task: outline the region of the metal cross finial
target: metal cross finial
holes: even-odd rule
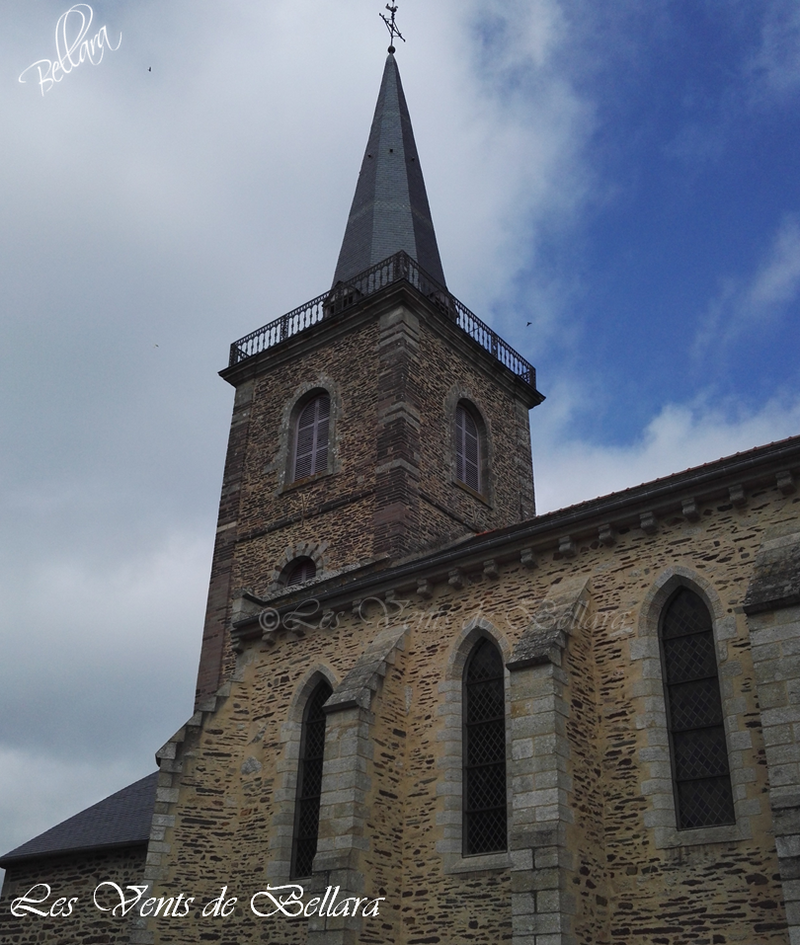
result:
[[[397,10],[397,6],[387,2],[386,9],[392,14],[390,19],[384,13],[379,14],[384,21],[390,33],[390,46],[387,48],[389,53],[395,53],[394,40],[395,35],[405,42],[405,40],[396,25],[395,18]]]

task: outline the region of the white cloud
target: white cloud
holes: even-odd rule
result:
[[[794,91],[800,84],[800,7],[795,0],[767,0],[762,4],[763,18],[759,46],[750,63],[750,70],[757,77],[759,93],[781,98]]]
[[[568,30],[562,4],[547,0],[481,0],[472,4],[472,18],[480,32],[485,49],[490,53],[483,61],[484,69],[499,78],[508,93],[507,82],[522,70],[540,70],[549,66],[553,55],[559,51],[567,37]]]
[[[47,95],[13,81],[0,84],[0,101],[8,130],[0,195],[8,225],[0,235],[0,276],[5,306],[0,349],[3,439],[13,445],[0,455],[0,526],[8,537],[0,562],[4,651],[0,669],[0,746],[11,773],[1,785],[0,852],[121,786],[115,773],[149,766],[152,754],[190,714],[231,392],[214,374],[225,363],[228,343],[325,289],[332,274],[376,98],[386,39],[375,8],[367,3],[278,0],[265,4],[138,0],[95,7],[98,20],[123,31],[122,46],[97,66],[78,69]],[[402,7],[401,27],[410,40],[397,51],[452,289],[480,311],[525,264],[528,238],[580,201],[584,188],[580,153],[588,107],[553,67],[553,54],[567,43],[556,0],[514,8],[525,28],[511,31],[500,75],[479,74],[471,16],[479,5],[445,0]],[[0,55],[19,71],[50,48],[59,4],[6,0],[1,10]],[[510,94],[509,77],[522,74],[532,94]],[[36,811],[35,821],[13,812]]]
[[[791,302],[796,299],[800,290],[800,227],[796,218],[788,216],[783,222],[776,235],[770,254],[759,269],[748,291],[743,311],[756,315],[766,308]]]
[[[709,305],[701,322],[694,344],[693,354],[696,360],[712,355],[715,347],[717,356],[725,353],[725,348],[749,332],[764,329],[768,323],[780,321],[787,313],[788,307],[800,298],[800,225],[795,215],[787,215],[782,221],[760,263],[749,276],[727,276],[722,280],[719,292]]]
[[[117,535],[117,545],[107,561],[99,560],[90,547],[52,553],[40,546],[37,562],[27,554],[17,557],[7,548],[0,564],[0,595],[4,602],[3,659],[0,663],[0,854],[154,768],[154,753],[192,713],[195,673],[201,636],[211,549],[211,535],[173,534],[148,552],[126,547],[124,534]]]
[[[95,8],[98,20],[123,31],[123,44],[97,66],[77,70],[46,96],[15,82],[0,84],[0,98],[9,131],[0,194],[8,225],[0,235],[0,275],[6,306],[0,349],[4,440],[14,445],[0,456],[0,526],[9,537],[0,564],[4,651],[0,674],[0,853],[149,771],[153,753],[190,715],[231,393],[217,377],[230,342],[323,290],[331,279],[378,89],[386,41],[376,10],[367,3],[278,0],[265,4],[139,0]],[[473,26],[482,4],[442,0],[401,7],[401,27],[409,41],[397,51],[451,289],[483,315],[529,263],[542,229],[570,226],[588,188],[581,149],[591,129],[591,105],[578,95],[557,63],[570,38],[557,0],[493,5],[506,36],[483,71]],[[23,68],[51,46],[58,5],[6,0],[0,11],[2,59]],[[550,284],[530,292],[557,307]]]
[[[538,513],[550,511],[623,489],[797,434],[800,429],[800,398],[769,401],[757,411],[749,413],[706,404],[667,404],[651,421],[637,440],[629,445],[618,446],[575,440],[562,441],[556,429],[546,428],[537,432],[535,420],[533,440]]]
[[[271,0],[268,4],[138,0],[128,4],[106,3],[98,17],[123,29],[123,46],[96,67],[74,73],[46,98],[12,81],[0,84],[6,135],[0,202],[9,223],[0,233],[0,281],[3,291],[0,397],[5,408],[0,526],[8,537],[0,565],[3,650],[0,677],[0,853],[147,772],[154,752],[190,714],[231,393],[216,376],[231,341],[325,289],[332,275],[377,92],[386,39],[374,5],[365,1]],[[595,127],[597,87],[586,81],[585,37],[597,24],[594,4],[548,0],[439,0],[402,5],[400,26],[409,41],[397,51],[450,288],[484,319],[518,301],[520,273],[531,274],[521,325],[536,316],[527,338],[557,329],[566,349],[572,336],[564,283],[538,266],[540,245],[548,236],[567,234],[601,190],[584,153]],[[541,429],[534,413],[537,484],[541,509],[558,507],[796,431],[798,406],[773,404],[745,419],[681,405],[665,408],[632,447],[620,448],[564,440],[554,423],[568,419],[572,401],[549,383],[549,427]],[[719,294],[720,315],[780,311],[798,289],[798,226],[789,218],[757,272]],[[2,59],[20,69],[49,48],[59,4],[6,0],[0,6]],[[624,13],[599,13],[604,37],[590,49],[598,74],[605,54],[632,60],[647,53],[626,23],[652,23],[669,5],[619,1]],[[493,20],[496,40],[489,45],[477,26]],[[775,48],[772,60],[789,70],[793,59]]]
[[[454,1],[443,5],[444,19],[438,26],[439,37],[449,31],[448,22],[460,25],[458,44],[441,51],[431,41],[413,70],[400,63],[414,120],[446,274],[452,291],[486,319],[495,310],[518,304],[518,279],[524,274],[527,295],[539,304],[529,306],[526,319],[534,319],[541,340],[564,309],[553,294],[552,275],[537,264],[540,246],[556,234],[560,239],[573,230],[591,193],[593,176],[583,151],[594,129],[594,103],[575,88],[565,54],[573,37],[563,14],[563,3],[541,0],[534,4],[513,2],[473,3],[461,8]],[[426,109],[423,84],[435,89],[435,108]]]

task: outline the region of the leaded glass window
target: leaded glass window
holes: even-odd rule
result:
[[[464,675],[464,743],[463,749],[464,769],[464,854],[470,855],[507,850],[507,813],[504,672],[502,659],[497,648],[490,640],[483,638],[476,645],[469,658]]]
[[[735,816],[711,615],[699,595],[686,588],[681,588],[669,600],[662,618],[661,639],[672,761],[677,826],[684,829],[735,823]]]
[[[482,449],[480,433],[475,417],[464,405],[459,404],[456,411],[456,475],[457,479],[477,492],[481,492],[481,475]]]
[[[329,395],[323,392],[308,402],[299,415],[296,426],[293,471],[293,482],[327,470],[329,437],[330,401]]]
[[[311,875],[313,861],[317,848],[325,740],[326,719],[323,706],[333,692],[330,685],[323,680],[312,692],[305,709],[302,731],[300,759],[299,765],[292,863],[292,877],[306,877]]]

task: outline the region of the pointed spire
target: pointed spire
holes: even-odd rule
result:
[[[445,281],[409,114],[394,56],[390,51],[387,59],[374,116],[334,278],[334,284],[348,280],[399,251],[404,251],[417,261],[420,267],[444,286]]]

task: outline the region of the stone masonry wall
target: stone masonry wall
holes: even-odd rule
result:
[[[256,889],[266,881],[275,830],[287,831],[287,798],[275,797],[291,763],[282,734],[301,690],[315,671],[329,672],[336,693],[381,633],[403,632],[403,647],[363,704],[355,702],[341,738],[356,739],[361,774],[329,808],[339,827],[320,826],[320,836],[348,856],[311,881],[321,887],[340,869],[362,894],[388,897],[380,918],[366,918],[329,942],[466,943],[528,945],[787,945],[788,939],[757,684],[749,620],[741,608],[757,552],[768,529],[797,516],[800,499],[775,487],[760,487],[734,502],[683,502],[683,513],[655,516],[643,509],[640,525],[600,526],[595,539],[552,533],[479,569],[416,577],[368,605],[342,606],[328,622],[245,641],[229,692],[177,752],[178,774],[161,878],[166,890],[187,887]],[[735,826],[676,831],[657,630],[660,607],[677,586],[692,586],[706,602],[713,619],[737,819]],[[508,663],[510,809],[511,850],[471,858],[460,855],[460,666],[480,633],[493,637]],[[312,942],[305,924],[242,917],[234,928],[236,941]],[[534,628],[545,626],[560,606],[570,616],[562,633],[534,653],[525,643]],[[196,941],[171,927],[167,938],[154,924],[155,941]],[[228,941],[222,927],[205,923],[205,941]],[[577,581],[584,606],[566,607]],[[330,770],[325,783],[335,799],[337,771]]]
[[[569,895],[574,904],[574,934],[576,941],[604,945],[608,940],[609,908],[610,893],[605,853],[605,826],[601,746],[603,734],[602,718],[598,696],[599,682],[594,650],[594,631],[604,618],[589,584],[585,597],[579,601],[562,665],[568,660],[567,684],[565,698],[568,709],[566,724],[566,739],[570,747],[570,788],[573,799],[571,823],[567,827],[567,849],[580,851],[570,863]],[[560,583],[551,592],[559,590]]]
[[[266,597],[275,592],[284,564],[298,554],[313,556],[322,577],[382,557],[399,558],[459,537],[518,522],[533,514],[533,488],[527,408],[515,383],[489,355],[477,349],[440,311],[401,288],[388,298],[372,300],[362,314],[318,326],[270,350],[252,370],[239,377],[223,487],[197,696],[209,696],[230,674],[234,662],[226,640],[232,602],[242,590]],[[324,389],[332,397],[328,470],[296,484],[291,481],[294,424],[304,398]],[[455,410],[462,397],[472,402],[484,420],[487,476],[483,495],[478,495],[455,481]]]
[[[510,383],[504,382],[498,365],[493,372],[478,368],[476,362],[455,349],[448,338],[443,337],[421,318],[420,356],[417,382],[421,391],[420,427],[421,475],[419,490],[427,514],[442,506],[476,532],[512,524],[531,518],[534,513],[533,482],[528,409]],[[460,399],[468,401],[478,410],[486,426],[484,441],[488,455],[485,465],[486,474],[482,497],[478,497],[455,479],[455,408]]]
[[[287,546],[303,542],[326,543],[324,570],[333,571],[372,557],[371,530],[363,526],[371,517],[375,484],[376,370],[377,325],[369,322],[357,331],[337,336],[333,343],[308,351],[298,350],[295,357],[280,361],[256,379],[238,526],[236,584],[267,593],[275,567]],[[331,397],[329,472],[296,484],[292,483],[292,427],[296,419],[294,406],[313,389],[326,389]]]
[[[103,911],[95,906],[93,895],[99,883],[114,882],[124,889],[126,885],[141,883],[146,853],[143,845],[104,852],[89,852],[24,861],[7,869],[0,902],[0,941],[5,945],[38,945],[42,943],[95,942],[107,945],[128,943],[130,934],[130,917],[115,915],[110,911],[120,901],[108,886],[98,892],[98,903],[109,911]],[[53,915],[42,916],[29,913],[16,917],[10,912],[14,898],[25,896],[30,891],[30,898],[45,900],[40,904],[32,907],[44,911],[53,911]],[[32,887],[44,883],[50,887],[50,894],[42,884],[32,891]],[[78,901],[70,906],[67,901],[74,898]]]
[[[800,744],[800,611],[800,532],[796,518],[778,524],[764,535],[744,606],[749,619],[750,635],[758,695],[762,711],[762,721],[770,786],[770,798],[784,900],[792,945],[800,944]],[[785,474],[779,484],[786,495],[795,492],[793,479]]]
[[[237,539],[237,528],[243,471],[246,454],[253,390],[252,380],[241,384],[236,393],[226,455],[212,564],[196,690],[196,702],[213,694],[222,681],[223,667],[229,655],[227,647],[227,630],[230,623],[234,553]]]

